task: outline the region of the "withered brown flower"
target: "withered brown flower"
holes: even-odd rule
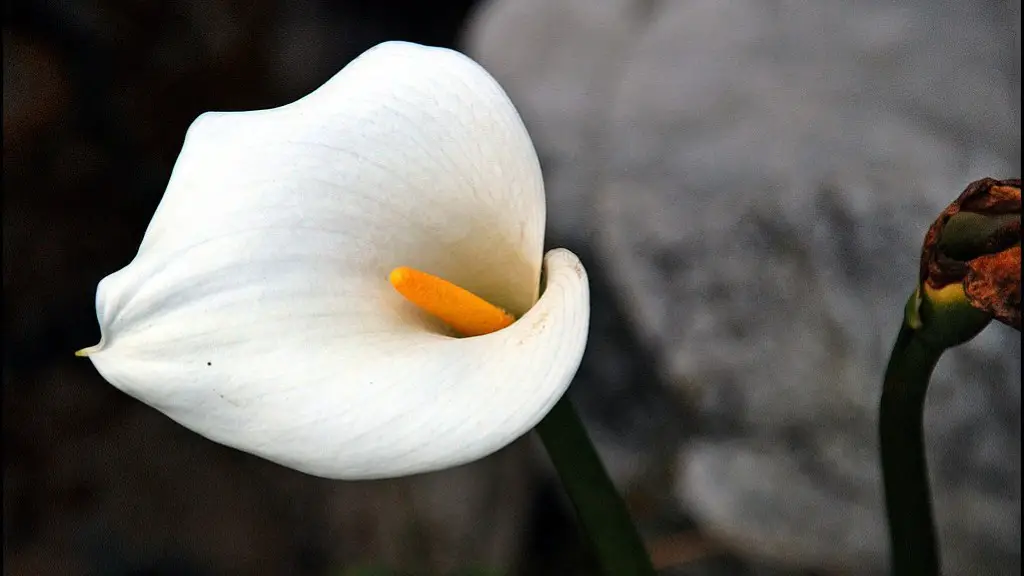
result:
[[[1021,326],[1021,179],[999,180],[986,178],[971,183],[959,197],[947,207],[929,229],[923,245],[919,280],[922,290],[928,292],[941,290],[953,284],[960,284],[967,299],[974,308],[987,312],[994,318],[1019,330]]]

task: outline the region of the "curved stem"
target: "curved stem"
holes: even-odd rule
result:
[[[564,395],[536,428],[567,493],[573,503],[580,525],[591,543],[604,573],[609,576],[655,576],[655,571],[643,543],[634,526],[625,504],[608,475],[583,425],[568,398]]]
[[[925,397],[930,377],[943,351],[927,344],[905,323],[901,328],[886,371],[880,406],[880,446],[886,507],[889,525],[891,549],[891,573],[895,576],[930,576],[940,574],[940,563],[932,511],[923,435],[923,417]]]

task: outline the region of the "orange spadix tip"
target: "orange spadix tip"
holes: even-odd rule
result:
[[[452,283],[431,274],[403,266],[393,269],[389,275],[389,281],[400,294],[415,305],[440,319],[464,336],[476,336],[495,332],[512,324],[516,319],[503,310],[470,292]]]

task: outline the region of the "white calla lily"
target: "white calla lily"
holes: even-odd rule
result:
[[[534,427],[563,394],[580,363],[589,327],[589,291],[585,272],[576,256],[559,248],[542,257],[545,214],[543,183],[535,151],[517,112],[497,83],[480,66],[455,51],[394,42],[370,49],[310,95],[280,108],[249,112],[204,114],[191,126],[165,193],[133,262],[100,282],[96,301],[102,341],[83,352],[109,382],[208,438],[317,476],[352,479],[397,476],[455,466],[493,453]],[[438,275],[513,313],[519,320],[499,332],[458,339],[441,323],[403,299],[387,281],[390,269],[406,265]]]

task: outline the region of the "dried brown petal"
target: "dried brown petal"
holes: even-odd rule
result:
[[[965,292],[969,300],[974,307],[988,311],[998,320],[1019,330],[1021,329],[1021,246],[1019,245],[996,254],[982,256],[971,261],[968,265],[968,271],[965,282]]]

